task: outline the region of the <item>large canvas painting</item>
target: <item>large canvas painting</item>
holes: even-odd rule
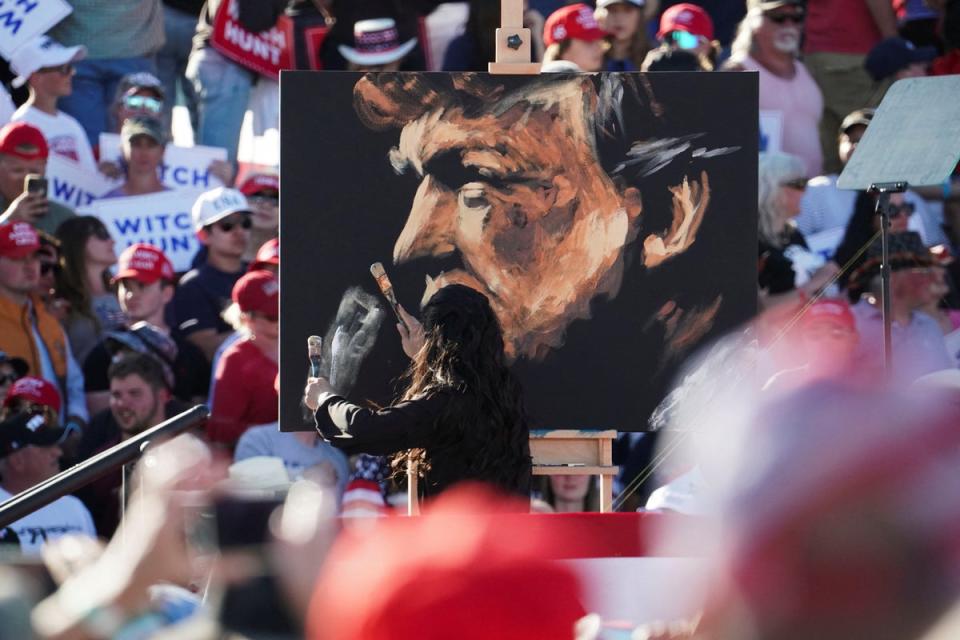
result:
[[[351,347],[368,355],[347,371],[349,398],[387,404],[394,396],[407,363],[390,312],[369,272],[371,263],[383,262],[401,304],[413,313],[440,287],[459,282],[487,295],[504,331],[506,352],[523,385],[533,425],[539,428],[611,428],[642,431],[682,359],[699,345],[746,320],[755,311],[758,114],[756,75],[691,73],[492,76],[485,74],[379,74],[286,72],[281,75],[281,423],[285,431],[305,427],[299,400],[307,372],[306,337],[326,334],[346,303],[359,300],[369,314],[348,322],[354,335],[338,337],[340,353]]]

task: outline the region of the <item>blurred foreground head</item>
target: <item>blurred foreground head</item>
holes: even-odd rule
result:
[[[485,639],[573,638],[575,622],[585,614],[576,577],[567,569],[543,558],[544,541],[539,536],[511,537],[497,517],[518,510],[515,504],[478,487],[461,487],[441,495],[421,517],[388,519],[360,535],[343,534],[332,549],[313,598],[308,619],[308,638],[326,640]]]
[[[719,515],[697,531],[700,547],[711,550],[711,592],[698,638],[758,640],[921,638],[960,596],[960,473],[960,394],[955,388],[918,388],[898,391],[858,388],[822,380],[797,390],[764,399],[743,426],[727,433],[729,457],[710,464]]]

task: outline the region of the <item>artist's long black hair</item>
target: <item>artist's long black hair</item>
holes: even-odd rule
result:
[[[834,261],[842,267],[851,262],[849,268],[845,270],[839,281],[842,288],[846,288],[849,277],[866,259],[862,253],[858,258],[854,258],[870,241],[876,233],[877,229],[875,221],[876,217],[876,200],[874,196],[864,190],[857,194],[853,212],[846,227],[843,239],[836,250]]]
[[[502,330],[486,296],[464,285],[451,285],[442,288],[432,297],[421,313],[426,342],[412,360],[406,375],[409,383],[401,399],[410,400],[442,390],[459,394],[462,401],[451,403],[448,415],[442,416],[443,428],[456,430],[476,452],[464,473],[465,477],[487,481],[509,491],[521,486],[530,473],[529,432],[520,385],[506,365]],[[419,459],[422,469],[430,468],[430,451],[414,450],[409,454]]]

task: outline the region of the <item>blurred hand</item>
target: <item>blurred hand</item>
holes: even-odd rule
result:
[[[208,169],[212,175],[219,179],[224,185],[228,186],[232,185],[234,176],[234,170],[233,166],[230,162],[222,160],[213,160],[208,167]]]
[[[401,337],[402,347],[405,354],[412,359],[419,351],[422,347],[425,341],[423,328],[418,319],[408,313],[402,306],[398,306],[398,310],[407,327],[406,329],[401,323],[397,323],[396,327]]]
[[[832,280],[839,272],[839,267],[834,261],[829,261],[813,273],[809,281],[803,285],[803,290],[810,298],[819,291],[830,284]]]
[[[21,221],[35,224],[48,212],[48,202],[46,198],[39,193],[32,193],[25,191],[12,201],[0,219],[4,223],[14,221]]]
[[[316,378],[308,378],[304,393],[304,404],[312,411],[316,411],[320,405],[320,396],[326,393],[336,393],[326,378],[320,377]]]

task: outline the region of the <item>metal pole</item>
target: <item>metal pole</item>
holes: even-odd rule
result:
[[[889,192],[882,191],[878,194],[877,205],[877,212],[881,218],[881,288],[882,310],[884,345],[883,343],[884,369],[885,380],[889,381],[892,376],[892,327],[890,289],[890,282],[891,272],[889,262],[889,230],[890,226],[889,211]]]
[[[203,405],[198,405],[178,415],[54,476],[48,480],[18,494],[0,504],[0,528],[5,527],[36,510],[116,469],[140,456],[143,444],[152,440],[176,436],[199,423],[208,417],[209,409]]]

